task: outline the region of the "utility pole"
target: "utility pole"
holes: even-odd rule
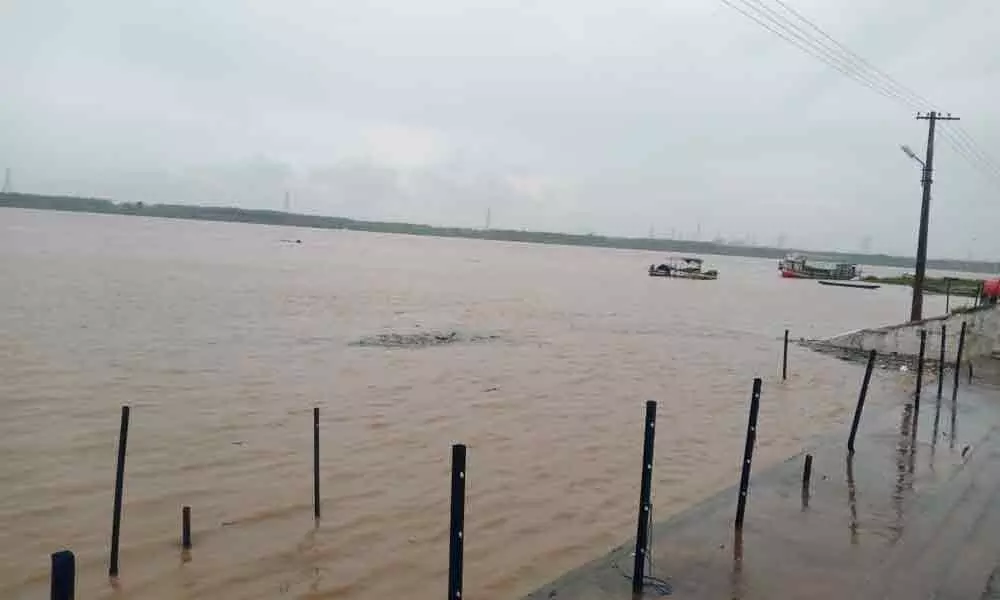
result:
[[[5,172],[4,184],[1,190],[0,188],[0,193],[8,194],[13,193],[13,188],[11,178],[11,169],[6,167]]]
[[[485,221],[485,225],[484,229],[488,231],[491,227],[491,207],[487,207]]]
[[[923,163],[922,192],[922,198],[916,260],[911,308],[910,321],[918,321],[922,319],[923,289],[926,267],[928,227],[931,193],[935,132],[935,125],[937,120],[959,120],[959,117],[954,117],[949,113],[945,115],[932,111],[926,114],[917,113],[917,120],[928,120],[928,137],[926,151],[926,157]]]

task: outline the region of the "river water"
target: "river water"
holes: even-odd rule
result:
[[[0,231],[0,598],[38,599],[48,592],[49,553],[66,547],[77,553],[79,598],[260,598],[428,599],[443,597],[447,588],[450,444],[463,441],[468,449],[465,594],[480,599],[516,598],[632,536],[638,495],[644,400],[659,401],[654,480],[654,519],[665,518],[736,482],[752,377],[765,378],[755,468],[762,468],[848,421],[863,369],[793,346],[787,383],[780,380],[781,335],[813,337],[901,321],[910,309],[908,289],[852,290],[779,279],[774,260],[706,257],[722,276],[715,283],[651,278],[644,271],[662,255],[647,252],[1,209]],[[119,579],[108,580],[107,569],[119,414],[123,403],[131,406]],[[366,335],[456,331],[462,341],[434,347],[396,348],[352,345]],[[312,407],[321,408],[323,518],[313,521],[311,467]],[[912,384],[911,374],[879,372],[873,383],[873,403],[900,403]],[[181,505],[193,506],[194,549],[186,555],[178,548]],[[929,297],[928,314],[943,310],[943,298]]]

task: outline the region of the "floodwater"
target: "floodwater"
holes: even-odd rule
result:
[[[781,459],[849,419],[863,369],[793,346],[787,383],[779,379],[781,335],[813,337],[901,321],[910,309],[908,289],[853,290],[779,279],[774,260],[706,257],[722,276],[714,282],[649,278],[644,271],[659,253],[1,209],[0,231],[0,598],[45,597],[50,553],[66,547],[77,553],[79,598],[256,598],[431,599],[447,591],[450,444],[468,444],[465,595],[483,599],[514,599],[633,535],[639,483],[644,400],[659,401],[654,478],[654,519],[664,518],[735,482],[740,463],[752,377],[765,378],[755,468]],[[121,404],[131,405],[119,579],[107,578],[117,434]],[[431,347],[391,348],[351,345],[367,335],[457,331],[460,338],[485,338]],[[323,518],[312,520],[312,407],[321,407]],[[873,379],[872,402],[899,403],[912,384],[909,373],[881,372]],[[185,555],[179,547],[181,505],[192,506],[194,548]],[[927,312],[940,312],[944,299],[930,297]]]

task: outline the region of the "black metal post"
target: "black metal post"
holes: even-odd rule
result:
[[[190,506],[182,506],[182,548],[188,550],[192,548],[191,537],[191,510]]]
[[[787,380],[788,354],[789,330],[785,328],[784,335],[783,351],[782,372],[782,381]]]
[[[848,441],[848,450],[849,454],[853,454],[855,450],[855,440],[860,421],[872,373],[877,354],[875,350],[870,350],[868,361],[853,419]]]
[[[321,514],[320,499],[320,453],[319,430],[319,407],[314,407],[313,412],[313,474],[314,492],[313,496],[314,506],[314,518],[319,519]]]
[[[464,520],[465,502],[466,446],[462,444],[453,444],[452,449],[450,527],[449,560],[449,583],[448,600],[462,600],[463,577]]]
[[[809,507],[808,506],[810,491],[810,485],[812,469],[813,456],[810,454],[806,454],[805,459],[802,478],[802,500],[803,508]]]
[[[956,357],[954,377],[953,394],[953,405],[955,404],[959,385],[962,357],[966,333],[967,323],[963,321],[960,331],[958,346]]]
[[[735,524],[736,530],[741,531],[743,527],[753,453],[755,442],[761,390],[761,378],[754,378],[753,384],[744,455],[742,466],[736,519]]]
[[[649,531],[651,507],[650,503],[652,471],[654,452],[656,409],[657,405],[655,401],[647,401],[645,411],[643,453],[643,459],[641,479],[640,500],[637,521],[637,530],[632,583],[633,593],[639,594],[642,590],[645,577],[644,571],[647,558],[649,543],[648,535]]]
[[[921,329],[920,334],[920,341],[917,366],[916,381],[916,388],[914,394],[913,436],[915,440],[920,406],[920,402],[926,345],[926,330]]]
[[[122,406],[120,428],[114,497],[113,517],[109,572],[109,576],[116,577],[119,572],[119,550],[124,474],[130,411],[129,406]]]
[[[51,554],[51,600],[74,600],[75,594],[75,558],[72,552],[67,549]]]
[[[941,336],[939,352],[937,391],[937,399],[940,400],[942,396],[943,390],[944,367],[946,347],[946,333],[947,329],[946,324],[942,323],[941,328]]]

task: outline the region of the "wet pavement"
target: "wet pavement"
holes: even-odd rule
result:
[[[1000,387],[982,381],[968,386],[963,379],[956,402],[952,403],[951,384],[946,387],[943,401],[936,401],[936,384],[926,388],[920,401],[889,412],[864,414],[853,458],[846,456],[847,431],[837,432],[777,466],[752,475],[743,535],[733,534],[738,489],[734,487],[653,528],[649,579],[641,598],[667,596],[667,584],[672,598],[715,599],[838,598],[980,598],[1000,560]],[[630,598],[634,540],[527,596],[528,600],[554,599],[595,600]],[[807,491],[801,486],[805,453],[813,454],[812,478]],[[657,462],[669,461],[669,456],[658,456]]]

